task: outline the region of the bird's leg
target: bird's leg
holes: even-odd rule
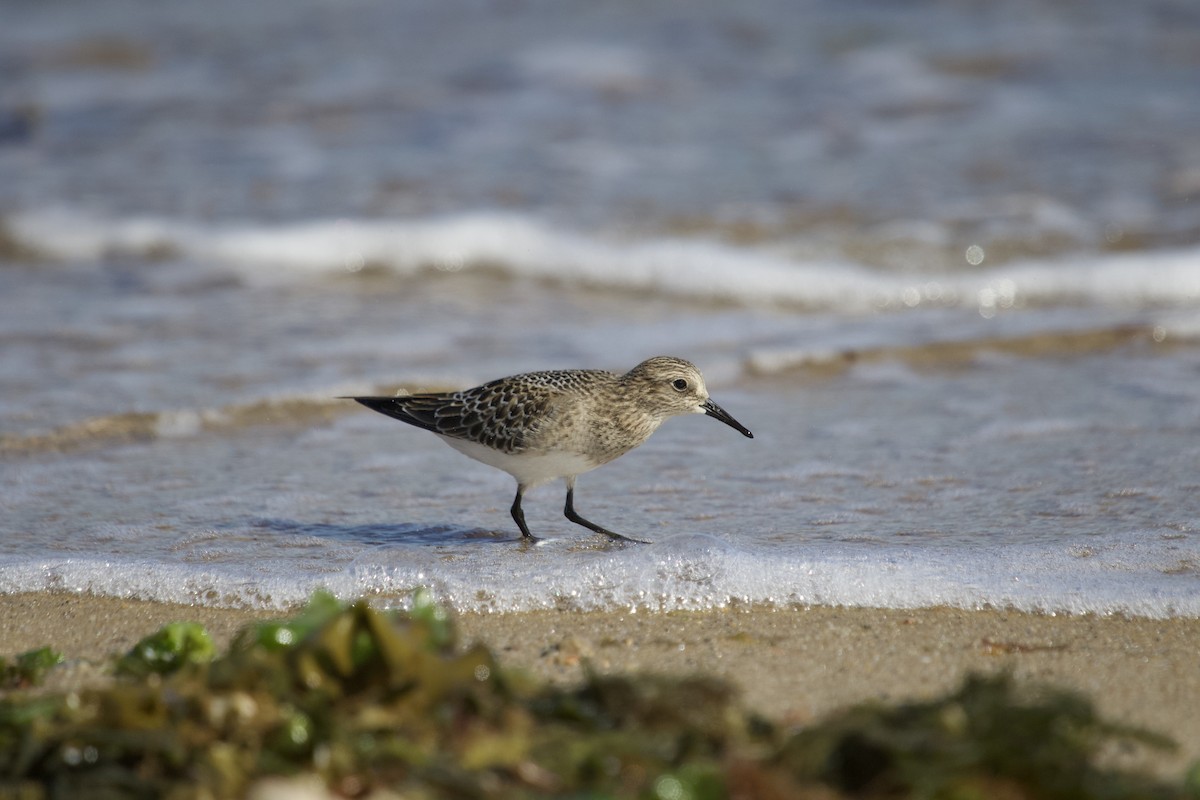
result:
[[[521,504],[522,498],[526,487],[519,484],[514,501],[510,510],[511,514],[521,531],[523,539],[530,541],[539,541],[539,537],[533,536],[527,526]]]
[[[566,518],[572,522],[583,526],[595,532],[604,534],[616,540],[637,543],[648,543],[641,540],[634,539],[609,530],[582,517],[574,510],[573,501],[574,483],[573,479],[567,479],[567,486],[566,501],[564,511]]]

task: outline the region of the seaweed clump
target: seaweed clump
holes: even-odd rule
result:
[[[40,685],[48,672],[63,661],[63,655],[49,647],[42,647],[16,655],[12,660],[0,658],[0,689],[25,688]]]
[[[1102,720],[1086,698],[1066,691],[1041,688],[1022,693],[1008,674],[989,676],[970,675],[958,691],[932,701],[888,707],[869,703],[849,710],[790,736],[771,760],[791,774],[835,788],[847,796],[873,798],[913,797],[969,800],[973,798],[1033,798],[1055,800],[1082,798],[1159,798],[1200,797],[1199,792],[1162,785],[1136,773],[1097,767],[1096,758],[1107,743],[1118,742],[1168,750],[1174,747],[1172,740],[1148,731]]]
[[[408,614],[380,611],[361,601],[345,606],[321,594],[293,619],[248,626],[219,657],[200,628],[176,625],[145,639],[116,662],[112,685],[54,695],[12,691],[0,698],[0,795],[28,798],[224,798],[251,795],[261,780],[308,774],[338,797],[475,798],[590,797],[713,800],[724,797],[895,798],[1188,798],[1200,792],[1095,766],[1098,749],[1114,736],[1166,747],[1165,739],[1100,721],[1085,700],[1063,692],[1022,699],[1009,677],[970,678],[956,694],[921,705],[857,708],[795,733],[739,710],[729,685],[713,679],[590,675],[576,688],[541,687],[519,672],[503,669],[484,645],[460,646],[448,614],[419,592]]]

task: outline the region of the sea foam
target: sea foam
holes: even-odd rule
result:
[[[1200,596],[1194,590],[1194,575],[1180,569],[1197,557],[1193,544],[1151,536],[1112,537],[1085,548],[1075,544],[966,549],[829,547],[780,554],[739,547],[726,540],[698,533],[678,533],[647,547],[602,551],[576,548],[562,540],[526,553],[515,547],[485,547],[449,558],[433,549],[376,547],[341,571],[302,571],[294,561],[214,565],[201,569],[186,565],[79,557],[47,559],[37,563],[0,560],[0,592],[63,591],[199,605],[282,608],[302,601],[320,587],[346,599],[366,595],[402,602],[412,589],[424,585],[457,611],[499,613],[545,609],[657,611],[708,610],[746,604],[780,608],[815,605],[893,608],[949,607],[1003,608],[1042,613],[1124,614],[1156,618],[1200,616]]]
[[[357,272],[371,266],[403,277],[434,270],[455,272],[483,267],[518,278],[550,279],[580,286],[657,293],[663,296],[749,305],[792,306],[848,313],[920,306],[978,308],[984,315],[1012,306],[1076,303],[1132,307],[1194,308],[1200,304],[1200,248],[1116,254],[1070,256],[953,273],[938,271],[897,273],[843,261],[815,261],[792,257],[777,246],[742,247],[715,240],[664,237],[634,239],[564,230],[528,216],[484,212],[434,218],[398,220],[319,220],[281,225],[211,225],[161,218],[104,219],[64,209],[17,214],[6,222],[10,233],[23,246],[53,258],[88,262],[113,254],[166,254],[234,271],[251,284],[266,284]]]

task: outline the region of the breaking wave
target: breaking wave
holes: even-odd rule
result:
[[[625,291],[654,292],[666,297],[746,305],[789,306],[854,313],[888,308],[927,307],[977,307],[984,314],[1020,305],[1097,304],[1124,307],[1193,308],[1200,304],[1200,248],[1115,254],[1070,256],[958,271],[892,272],[843,261],[815,261],[794,256],[781,244],[744,247],[709,239],[681,238],[626,239],[561,230],[531,217],[493,212],[410,220],[324,220],[278,225],[213,225],[159,218],[108,219],[59,210],[14,214],[5,224],[9,252],[23,257],[91,261],[119,254],[141,257],[185,259],[236,272],[243,280],[260,285],[369,271],[408,276],[434,271],[488,270],[504,275]]]

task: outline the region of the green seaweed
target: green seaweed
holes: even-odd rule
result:
[[[235,646],[244,648],[258,646],[271,651],[288,649],[296,645],[315,630],[339,614],[344,607],[330,592],[319,590],[312,595],[307,605],[296,615],[287,619],[254,623],[242,631]]]
[[[1143,730],[1100,720],[1089,701],[1068,691],[1042,689],[1025,699],[1009,674],[990,676],[969,676],[957,692],[937,700],[891,707],[864,704],[793,735],[774,758],[800,780],[819,782],[855,796],[963,799],[995,796],[1037,798],[1181,797],[1181,791],[1159,786],[1142,776],[1099,768],[1095,758],[1108,741],[1126,741],[1162,750],[1174,747],[1169,739]]]
[[[362,797],[382,788],[412,798],[657,798],[661,800],[715,800],[726,797],[901,798],[1196,798],[1196,771],[1177,787],[1096,765],[1101,748],[1112,739],[1128,739],[1153,747],[1168,746],[1162,737],[1104,722],[1078,695],[1048,691],[1033,694],[1007,676],[970,678],[957,693],[921,704],[858,707],[793,733],[739,709],[730,685],[714,679],[589,673],[575,687],[540,686],[523,674],[502,668],[485,646],[459,644],[452,618],[421,592],[407,613],[380,611],[361,601],[347,605],[321,594],[293,618],[243,628],[226,652],[213,658],[194,628],[163,628],[119,660],[123,677],[109,685],[59,695],[13,691],[0,699],[0,796],[40,798],[119,797],[215,798],[245,796],[261,779],[312,774],[339,796]]]
[[[20,653],[11,660],[0,658],[0,688],[5,689],[27,687],[40,685],[49,671],[54,667],[63,662],[63,655],[47,646]]]
[[[163,674],[173,673],[188,664],[204,664],[216,657],[216,648],[206,630],[200,624],[191,622],[173,622],[141,640],[116,662],[115,669],[118,674],[134,676],[144,676],[152,673]]]

